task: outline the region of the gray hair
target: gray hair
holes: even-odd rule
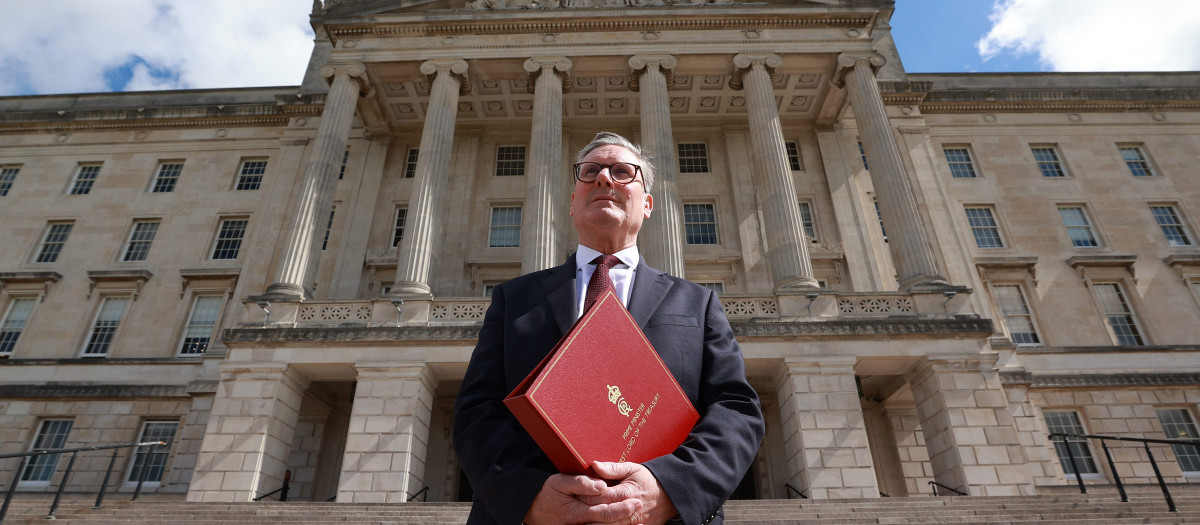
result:
[[[653,157],[650,153],[617,133],[601,131],[594,137],[592,141],[579,151],[575,158],[575,163],[581,163],[586,156],[599,147],[609,145],[619,146],[633,153],[638,160],[647,193],[653,188],[655,169],[651,161]]]

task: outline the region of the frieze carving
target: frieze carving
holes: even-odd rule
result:
[[[656,6],[670,6],[679,5],[688,6],[712,4],[735,4],[734,0],[474,0],[467,3],[466,7],[470,9],[529,9],[552,8],[605,7]]]
[[[0,397],[23,398],[119,398],[142,397],[190,397],[186,385],[98,385],[56,384],[50,383],[35,385],[0,385]]]
[[[228,344],[291,342],[295,343],[351,342],[355,341],[372,342],[385,341],[415,343],[432,341],[474,343],[477,338],[481,323],[467,325],[428,326],[408,327],[371,327],[355,326],[287,328],[240,328],[228,330],[224,333],[223,341]]]
[[[1026,372],[1007,372],[1003,371],[999,374],[1003,384],[1026,384],[1034,388],[1102,387],[1155,386],[1192,385],[1200,384],[1200,373],[1138,373],[1088,374],[1038,374]]]

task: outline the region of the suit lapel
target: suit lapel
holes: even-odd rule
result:
[[[574,324],[576,307],[575,294],[575,280],[576,268],[575,257],[573,253],[563,265],[552,268],[542,280],[543,289],[551,311],[562,334],[566,334]]]
[[[629,302],[629,311],[636,322],[644,330],[650,317],[658,308],[673,284],[669,278],[661,271],[647,265],[643,260],[639,261],[633,288]]]

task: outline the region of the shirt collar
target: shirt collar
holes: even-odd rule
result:
[[[614,254],[623,264],[632,269],[636,269],[640,261],[640,254],[636,245],[617,252]],[[577,270],[581,269],[597,257],[601,256],[602,253],[584,245],[580,244],[577,246],[576,259]]]

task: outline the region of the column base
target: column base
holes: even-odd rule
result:
[[[816,279],[812,277],[793,277],[776,283],[775,287],[775,291],[806,289],[817,289],[821,288],[820,285]]]
[[[312,298],[312,294],[302,286],[288,283],[274,283],[267,287],[263,294],[256,296],[251,296],[249,300],[263,300],[273,302],[302,302],[303,300]]]
[[[385,297],[396,297],[403,298],[413,296],[431,297],[432,293],[431,289],[426,283],[414,281],[400,281],[394,283],[391,290]]]

